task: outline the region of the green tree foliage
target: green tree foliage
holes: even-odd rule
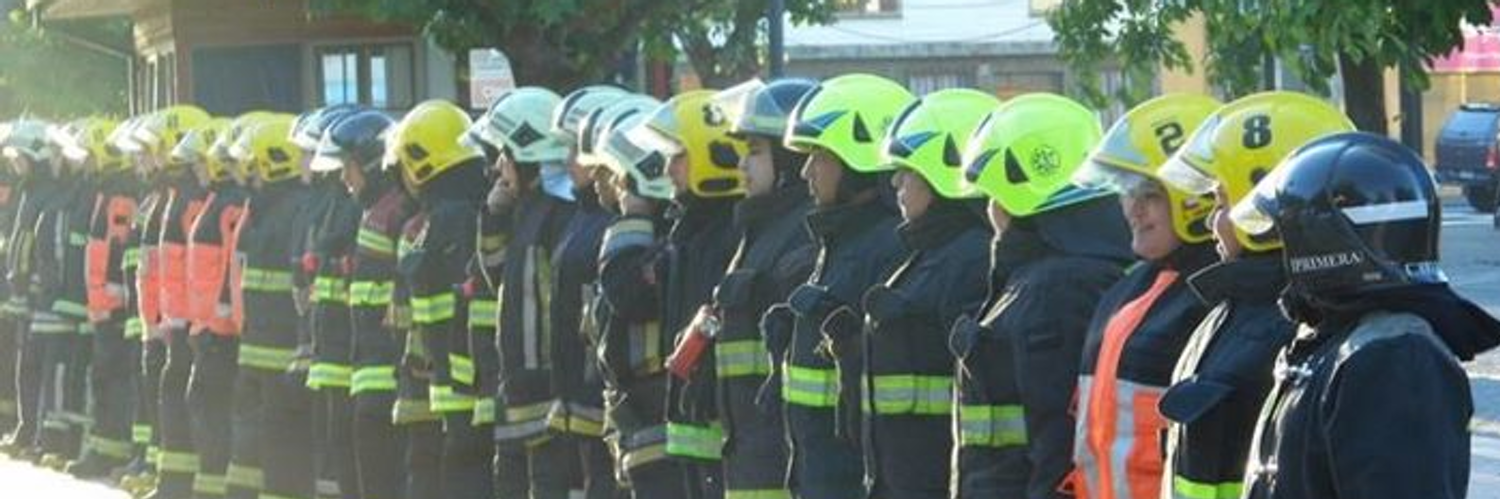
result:
[[[418,25],[440,45],[459,54],[477,47],[496,47],[507,53],[518,83],[564,89],[599,80],[613,72],[624,57],[643,45],[649,54],[664,60],[682,51],[705,82],[715,83],[754,75],[764,58],[760,51],[767,0],[310,0],[316,12],[352,12],[372,19]],[[830,19],[833,0],[786,0],[788,11],[796,21],[820,21]]]
[[[1487,0],[1066,0],[1047,17],[1056,34],[1062,57],[1081,75],[1081,93],[1098,105],[1112,97],[1131,105],[1149,96],[1157,67],[1192,70],[1201,62],[1210,80],[1230,98],[1261,90],[1261,66],[1268,55],[1277,57],[1286,68],[1317,91],[1327,94],[1329,77],[1342,73],[1347,110],[1362,129],[1385,132],[1382,70],[1395,67],[1410,85],[1424,89],[1428,82],[1426,70],[1433,58],[1444,55],[1462,44],[1461,23],[1488,25],[1492,18]],[[1174,38],[1174,28],[1194,14],[1202,14],[1207,34],[1207,56],[1205,61],[1191,61],[1181,41]],[[1124,85],[1115,96],[1104,95],[1099,88],[1098,68],[1109,59],[1121,64]]]
[[[7,13],[0,21],[0,119],[26,114],[52,118],[66,118],[94,114],[124,115],[127,105],[127,65],[123,59],[83,48],[73,41],[82,35],[65,38],[57,28],[35,28],[24,11],[18,9]],[[87,34],[129,34],[129,24],[102,23],[85,26],[69,26]]]

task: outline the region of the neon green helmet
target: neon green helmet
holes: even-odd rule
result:
[[[1049,93],[1034,93],[1020,96],[1006,102],[988,116],[970,140],[964,158],[965,178],[1013,216],[1024,217],[1045,212],[1110,195],[1108,191],[1075,186],[1070,179],[1102,137],[1100,121],[1093,111],[1072,99]]]
[[[964,181],[962,155],[966,143],[985,116],[1001,103],[998,99],[986,93],[969,89],[947,89],[928,94],[907,107],[894,124],[885,141],[887,163],[915,170],[930,184],[938,195],[948,199],[977,198],[983,194]]]
[[[522,87],[506,93],[498,99],[482,117],[474,122],[469,135],[510,154],[512,158],[521,163],[540,163],[566,160],[568,153],[568,144],[550,132],[552,118],[555,110],[561,101],[561,97],[549,90],[539,87]]]
[[[900,112],[916,99],[912,93],[894,81],[869,74],[850,74],[825,81],[800,101],[789,120],[790,124],[784,142],[786,147],[795,151],[807,153],[815,149],[823,149],[835,155],[847,166],[856,171],[870,173],[893,170],[894,166],[887,164],[882,153],[881,142]]]

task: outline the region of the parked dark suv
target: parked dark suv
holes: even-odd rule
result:
[[[1494,212],[1497,202],[1497,191],[1500,187],[1500,145],[1496,143],[1500,136],[1500,104],[1482,103],[1472,103],[1463,105],[1451,115],[1442,128],[1436,140],[1436,158],[1435,175],[1440,183],[1461,186],[1464,194],[1470,205],[1482,212]]]

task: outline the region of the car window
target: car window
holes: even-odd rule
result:
[[[1455,131],[1459,130],[1472,131],[1484,131],[1493,129],[1497,117],[1500,117],[1500,113],[1459,111],[1453,115],[1448,125],[1448,128]]]

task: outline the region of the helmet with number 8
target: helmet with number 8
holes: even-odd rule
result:
[[[1289,154],[1306,143],[1325,135],[1354,130],[1354,126],[1341,111],[1324,101],[1308,95],[1294,92],[1276,91],[1256,94],[1231,102],[1206,120],[1192,136],[1185,147],[1158,170],[1163,179],[1180,189],[1199,194],[1210,194],[1221,188],[1228,207],[1240,201]],[[1249,251],[1267,251],[1281,248],[1281,243],[1274,233],[1255,235],[1236,230],[1236,238]]]

